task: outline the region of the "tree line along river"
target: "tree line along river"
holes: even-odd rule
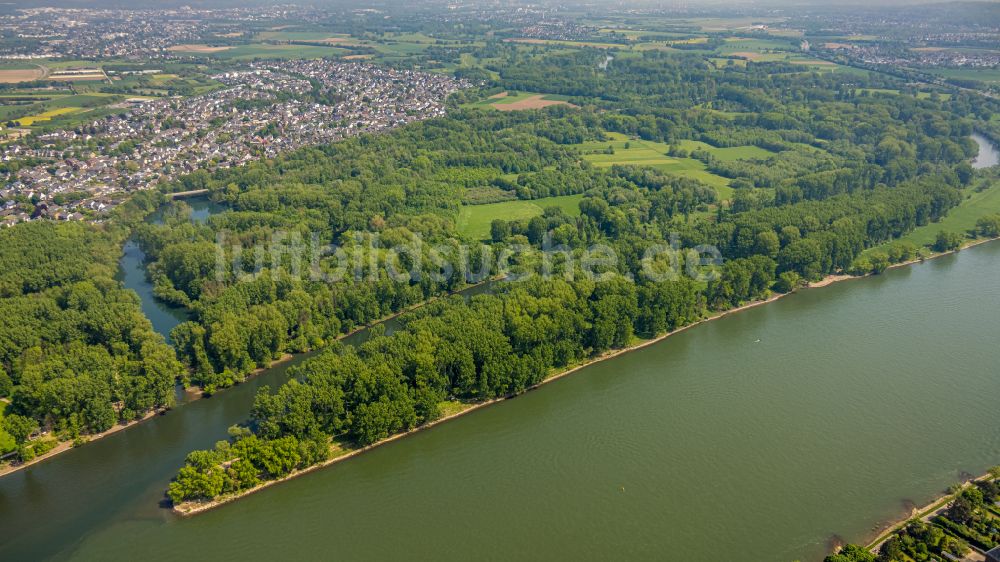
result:
[[[686,331],[657,344],[590,367],[546,387],[417,434],[190,519],[178,519],[161,506],[163,491],[188,452],[227,437],[226,428],[245,419],[257,388],[281,384],[302,355],[243,384],[0,479],[0,555],[1,559],[174,560],[188,557],[249,560],[315,558],[319,552],[345,559],[657,558],[674,560],[783,561],[820,559],[837,536],[860,542],[879,524],[900,517],[911,503],[920,504],[965,474],[977,474],[1000,459],[996,335],[1000,330],[1000,244],[993,243],[875,277],[811,290]],[[123,255],[123,281],[141,295],[144,309],[159,331],[168,331],[181,317],[155,301],[141,271],[141,255],[134,246]],[[196,218],[215,210],[195,200]]]

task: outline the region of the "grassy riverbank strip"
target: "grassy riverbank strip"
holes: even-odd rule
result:
[[[198,386],[192,385],[183,390],[191,396],[175,407],[152,409],[141,417],[124,423],[120,423],[103,432],[95,434],[83,435],[83,442],[75,442],[71,440],[61,441],[50,450],[26,462],[0,464],[0,478],[52,458],[57,455],[129,428],[159,415],[164,415],[174,408],[183,406],[197,400],[211,396]],[[346,333],[338,335],[333,341],[340,341],[380,324],[393,320],[405,314],[429,305],[440,299],[459,294],[500,279],[499,276],[469,285],[459,289],[421,301],[378,319],[357,327]],[[267,365],[251,370],[241,382],[245,382],[270,370],[290,361],[301,354],[285,353]],[[224,392],[226,387],[214,393]]]
[[[185,502],[174,506],[173,511],[180,516],[190,516],[202,513],[280,483],[337,463],[364,452],[454,419],[474,411],[520,395],[514,394],[482,402],[470,403],[451,402],[452,407],[446,415],[431,422],[391,436],[381,441],[356,449],[347,449],[338,444],[332,447],[332,457],[322,462],[300,470],[296,470],[281,478],[266,481],[254,487],[234,494],[222,496],[210,501],[195,501]],[[529,388],[525,392],[531,391],[590,366],[646,347],[661,342],[667,338],[699,325],[733,314],[770,303],[794,293],[780,293],[763,300],[754,301],[738,307],[714,313],[700,320],[654,338],[636,341],[633,345],[605,353],[551,374],[541,382]],[[892,265],[892,268],[907,266],[957,252],[962,249],[985,243],[996,239],[970,241],[960,249],[932,254],[926,257]],[[821,288],[838,282],[862,277],[846,275],[831,275],[820,281],[809,284],[806,288]]]

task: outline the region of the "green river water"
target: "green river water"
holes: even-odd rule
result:
[[[212,398],[188,403],[149,421],[0,479],[0,560],[116,560],[435,559],[641,559],[737,562],[819,560],[837,538],[861,542],[881,523],[897,518],[914,503],[922,504],[950,484],[1000,462],[1000,349],[1000,242],[877,276],[810,290],[682,332],[647,348],[598,364],[538,389],[190,519],[178,519],[160,505],[165,487],[189,451],[225,438],[228,425],[244,420],[257,388],[286,381],[286,364]],[[122,260],[127,284],[145,281],[129,273],[129,252]],[[159,316],[151,314],[158,329],[178,320]]]

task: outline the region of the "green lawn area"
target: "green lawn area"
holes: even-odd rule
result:
[[[659,142],[629,139],[622,134],[608,133],[609,141],[591,141],[578,145],[584,154],[584,159],[599,167],[608,167],[617,164],[648,166],[669,174],[696,179],[716,189],[720,200],[729,200],[734,192],[729,186],[730,180],[708,172],[704,163],[692,158],[677,158],[666,155],[670,145]],[[685,140],[679,143],[681,147],[687,150],[703,149],[726,161],[741,159],[760,158],[771,156],[771,152],[755,146],[746,146],[726,148],[717,148],[702,142]],[[610,145],[614,148],[615,154],[605,154],[601,152]]]
[[[484,239],[489,238],[491,224],[494,219],[515,220],[529,219],[542,214],[545,207],[556,206],[560,208],[569,215],[579,215],[578,205],[583,196],[583,194],[545,198],[533,200],[519,200],[479,205],[470,205],[464,206],[460,209],[457,226],[460,233],[466,236],[477,239]]]
[[[431,45],[427,43],[395,42],[387,42],[374,45],[375,50],[384,55],[395,56],[407,56],[422,53]]]
[[[786,40],[743,38],[730,38],[717,50],[721,53],[744,52],[759,52],[765,50],[780,50],[784,51],[793,49],[793,42]]]
[[[919,227],[909,234],[901,238],[922,247],[933,243],[938,232],[943,231],[965,234],[975,228],[976,221],[985,215],[996,213],[1000,213],[1000,181],[994,181],[990,188],[978,193],[970,191],[963,192],[967,197],[959,206],[951,210],[945,218],[938,222]],[[883,249],[886,245],[878,247]]]
[[[731,161],[743,159],[763,159],[775,155],[771,151],[755,146],[742,146],[721,148],[717,148],[701,141],[683,140],[678,143],[680,147],[689,151],[698,150],[705,150],[709,152],[716,158],[722,161]]]
[[[967,80],[976,80],[988,83],[1000,83],[1000,69],[983,69],[961,68],[926,68],[922,70],[947,78]]]
[[[39,61],[39,64],[53,70],[60,70],[68,68],[86,68],[99,69],[100,65],[90,60],[74,60],[59,59],[57,60],[49,60]]]
[[[901,90],[893,89],[869,88],[859,88],[855,90],[855,94],[865,92],[871,95],[883,94],[892,95],[899,95]],[[918,91],[915,96],[919,99],[928,99],[932,97],[932,92],[922,91]],[[938,96],[943,100],[947,100],[951,98],[951,93],[937,92]]]

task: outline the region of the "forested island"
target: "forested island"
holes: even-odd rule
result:
[[[0,429],[0,452],[25,463],[52,450],[61,441],[83,444],[88,435],[101,433],[173,404],[175,381],[184,368],[141,311],[135,293],[122,289],[116,279],[118,258],[129,229],[122,223],[97,226],[40,222],[0,231],[0,310],[0,398],[8,403]],[[131,205],[121,208],[122,214],[136,209]]]
[[[839,89],[836,76],[746,69],[709,76],[697,60],[654,52],[610,66],[600,80],[593,80],[599,51],[568,54],[541,53],[499,70],[501,83],[522,90],[545,90],[570,97],[571,104],[524,112],[499,112],[475,106],[468,92],[453,95],[450,116],[413,125],[379,137],[363,137],[218,174],[185,179],[176,189],[204,188],[233,209],[197,226],[149,227],[140,232],[161,294],[198,310],[204,321],[184,324],[173,333],[180,357],[199,384],[227,385],[264,360],[328,340],[331,335],[460,284],[494,275],[531,272],[558,248],[550,278],[498,284],[490,295],[445,300],[404,317],[405,329],[356,347],[331,347],[296,370],[296,382],[259,397],[246,426],[233,429],[233,440],[191,455],[168,492],[175,505],[224,498],[427,423],[457,409],[520,393],[557,372],[725,311],[835,275],[864,275],[963,245],[970,238],[995,236],[996,216],[983,216],[970,233],[941,231],[926,249],[904,239],[916,229],[929,229],[972,193],[990,187],[996,176],[971,169],[973,116],[991,111],[988,99],[956,95],[947,100],[903,96],[871,97]],[[535,200],[581,194],[577,209],[550,207],[531,219],[493,219],[484,251],[496,255],[513,246],[533,248],[503,273],[483,259],[441,284],[430,281],[433,271],[411,271],[408,284],[382,279],[313,284],[270,268],[250,281],[216,288],[206,274],[215,264],[214,243],[220,231],[247,243],[280,229],[315,231],[345,244],[347,255],[366,249],[350,245],[359,233],[379,233],[388,248],[414,239],[456,246],[470,236],[454,226],[460,201]],[[648,275],[649,250],[674,241],[682,248],[714,245],[727,259],[711,279]],[[645,166],[624,155],[640,149],[671,161],[695,163],[726,186],[707,184],[696,176],[670,174],[670,166]],[[607,245],[620,260],[600,266],[598,283],[578,266],[594,244]],[[658,265],[695,263],[700,257],[680,249]],[[280,311],[293,301],[300,303],[296,322],[282,324]],[[724,150],[752,151],[755,157],[734,159]],[[260,319],[275,319],[262,339]],[[334,300],[339,305],[324,315],[319,307]],[[714,100],[712,109],[695,102],[706,97]],[[233,279],[248,272],[226,271]]]

